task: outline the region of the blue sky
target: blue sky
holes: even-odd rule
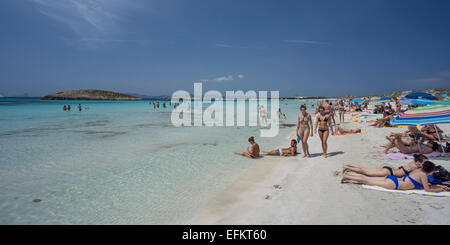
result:
[[[204,90],[280,90],[280,96],[320,96],[362,95],[401,90],[433,88],[450,88],[450,0],[417,1],[413,0],[341,0],[296,1],[228,0],[166,0],[162,1],[142,0],[1,0],[0,8],[0,95],[11,95],[27,93],[34,97],[65,90],[90,88],[155,95],[168,95],[179,89],[192,91],[194,82],[203,81]]]

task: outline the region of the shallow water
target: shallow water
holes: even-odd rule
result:
[[[273,138],[259,138],[259,127],[174,127],[170,121],[171,112],[169,108],[154,110],[148,101],[124,102],[84,101],[41,101],[37,99],[19,99],[0,98],[0,224],[175,224],[185,222],[217,191],[247,169],[259,162],[234,155],[234,151],[244,151],[248,145],[247,138],[254,135],[263,150],[275,149],[281,143],[287,147],[290,142],[285,137],[295,128],[282,127],[278,136]],[[286,124],[295,124],[300,102],[283,102],[279,105],[287,117]],[[64,104],[71,104],[72,112],[61,110]],[[89,108],[79,112],[76,108],[78,103]]]

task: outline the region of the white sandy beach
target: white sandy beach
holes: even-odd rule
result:
[[[313,157],[308,159],[299,155],[293,158],[281,157],[265,157],[256,161],[261,163],[257,166],[250,169],[240,176],[230,185],[226,187],[215,195],[195,218],[188,223],[195,224],[374,224],[450,224],[450,198],[425,196],[413,194],[409,195],[364,189],[359,184],[340,184],[342,163],[347,162],[359,164],[366,167],[391,166],[396,168],[411,161],[409,160],[391,160],[381,157],[379,153],[386,142],[385,136],[392,132],[402,132],[406,128],[376,128],[370,127],[365,123],[343,123],[344,128],[360,128],[367,133],[342,136],[330,136],[328,142],[329,157],[325,160],[321,155],[321,149],[320,140],[317,135],[309,139],[310,151]],[[434,163],[450,170],[450,162],[443,158],[432,158]],[[286,144],[279,147],[286,147],[290,139],[294,138],[295,132],[290,135],[286,135]],[[449,132],[449,125],[440,125],[444,132]]]

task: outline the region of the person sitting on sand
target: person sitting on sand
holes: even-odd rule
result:
[[[275,156],[295,156],[297,153],[297,141],[294,139],[292,139],[290,143],[291,146],[288,148],[280,148],[266,153],[266,155]]]
[[[251,145],[251,149],[249,151],[249,147],[247,147],[247,151],[242,153],[235,152],[235,154],[245,156],[251,158],[256,158],[260,156],[260,150],[259,146],[255,141],[253,136],[251,136],[248,140],[248,141]]]
[[[423,163],[429,159],[423,154],[414,154],[414,160],[406,165],[405,166],[401,166],[397,169],[393,169],[389,166],[385,166],[377,168],[365,168],[361,166],[348,163],[344,163],[342,172],[343,174],[350,171],[368,176],[375,177],[381,177],[391,175],[398,177],[401,177],[417,169],[422,168]]]
[[[342,135],[345,134],[352,134],[361,133],[361,129],[360,128],[352,129],[345,129],[341,127],[337,124],[336,123],[335,130],[335,131]]]
[[[381,153],[387,154],[387,153],[391,148],[396,147],[401,153],[406,154],[420,153],[421,154],[429,154],[439,149],[439,144],[433,141],[428,141],[427,144],[422,144],[412,141],[408,143],[410,144],[403,142],[405,141],[401,140],[400,136],[397,135],[392,138],[388,137],[385,137],[390,141],[385,147],[387,148]]]
[[[432,174],[435,170],[435,164],[429,161],[424,161],[422,168],[415,170],[401,178],[391,175],[384,177],[370,177],[360,174],[351,172],[344,174],[340,183],[344,183],[349,180],[368,185],[379,186],[387,189],[396,190],[404,190],[423,189],[428,192],[437,192],[450,191],[449,187],[442,185],[433,185],[428,182],[428,175]]]

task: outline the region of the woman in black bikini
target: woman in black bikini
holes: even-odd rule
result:
[[[414,170],[421,168],[423,163],[429,159],[423,154],[414,154],[414,161],[411,162],[404,166],[400,166],[398,169],[394,169],[388,166],[385,166],[377,168],[365,168],[361,166],[348,163],[344,163],[342,172],[343,174],[348,171],[350,171],[368,176],[375,177],[382,177],[390,175],[398,177],[402,177],[408,174]]]
[[[329,130],[330,128],[333,136],[334,132],[331,123],[331,115],[329,114],[325,114],[325,108],[321,105],[319,108],[319,114],[316,118],[315,129],[316,134],[318,133],[322,143],[323,154],[326,159],[327,157],[327,141],[329,134]]]
[[[341,99],[338,104],[339,116],[340,123],[343,123],[344,122],[345,108],[344,103]]]
[[[436,168],[435,164],[429,161],[424,161],[422,168],[414,170],[410,173],[406,174],[404,178],[398,178],[395,176],[389,175],[385,177],[370,177],[363,175],[355,173],[348,173],[344,174],[340,183],[344,183],[349,180],[368,185],[379,186],[387,189],[396,190],[404,190],[423,189],[427,192],[437,192],[450,191],[449,187],[442,185],[438,185],[430,184],[428,180],[428,175],[433,174]]]
[[[303,105],[300,108],[301,112],[298,116],[297,131],[297,135],[300,139],[302,143],[303,152],[304,152],[303,158],[308,157],[310,157],[309,151],[309,147],[307,143],[307,141],[310,134],[311,138],[313,135],[312,124],[312,120],[311,115],[306,112],[306,107],[307,106]]]

